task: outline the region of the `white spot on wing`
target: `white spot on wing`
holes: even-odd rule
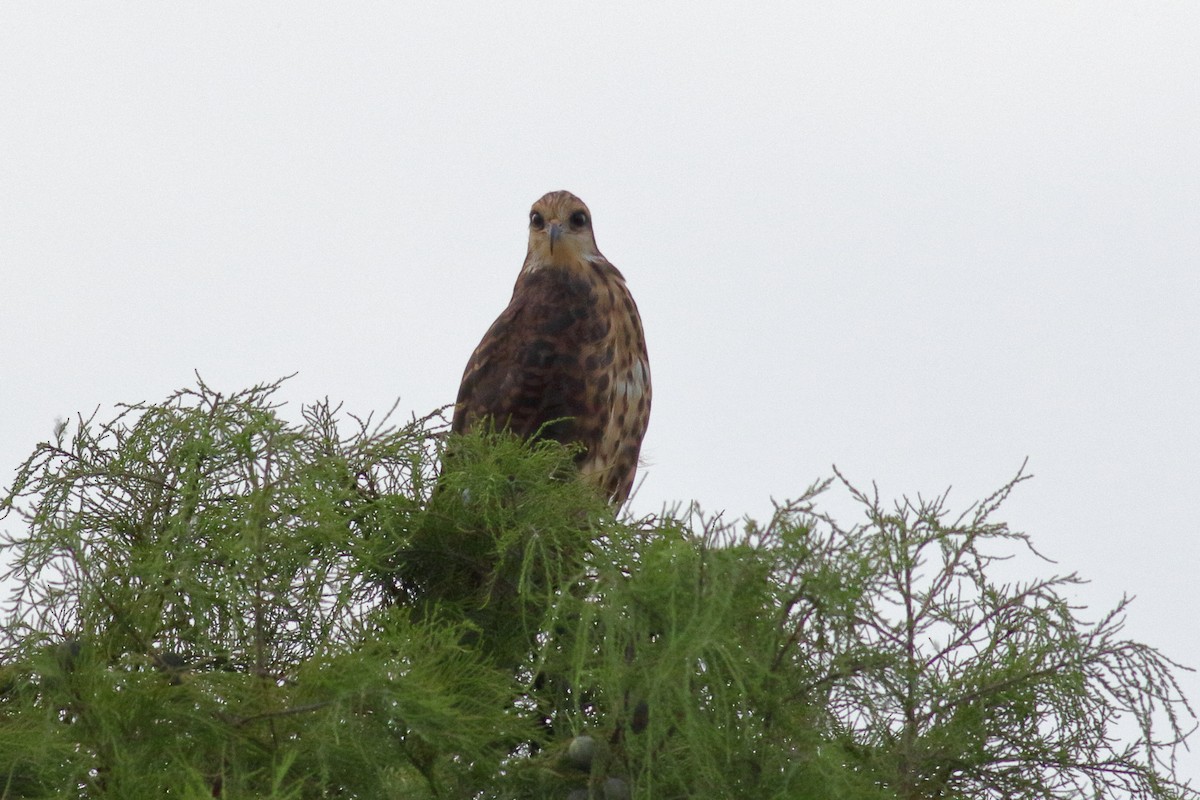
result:
[[[644,395],[647,383],[648,369],[643,359],[637,359],[628,373],[627,378],[616,381],[615,390],[617,395],[635,399],[639,398]]]

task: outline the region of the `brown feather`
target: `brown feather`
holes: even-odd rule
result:
[[[461,434],[486,418],[522,437],[539,436],[582,446],[578,461],[581,472],[618,506],[626,500],[633,484],[641,444],[649,419],[651,388],[645,341],[639,314],[622,275],[597,250],[586,205],[567,192],[553,192],[536,202],[530,215],[541,214],[545,225],[563,225],[563,237],[549,246],[545,228],[531,225],[530,248],[509,304],[486,333],[466,365],[451,427]],[[586,226],[569,223],[579,211],[586,214]]]

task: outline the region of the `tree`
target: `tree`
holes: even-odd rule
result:
[[[862,523],[844,527],[818,509],[829,480],[813,485],[763,523],[728,524],[693,507],[639,520],[619,520],[572,471],[571,453],[555,443],[527,444],[489,432],[447,440],[438,414],[397,425],[349,416],[325,402],[303,408],[300,423],[284,421],[271,383],[225,397],[201,383],[160,403],[125,406],[111,422],[82,419],[33,452],[5,498],[7,586],[0,668],[0,798],[80,797],[867,798],[1198,797],[1174,776],[1172,755],[1192,714],[1164,655],[1120,636],[1124,603],[1090,624],[1065,600],[1073,575],[1006,584],[992,579],[994,558],[1029,540],[993,519],[1023,475],[958,517],[939,499],[889,506],[836,477],[865,510]],[[1125,745],[1113,733],[1119,717],[1135,720],[1140,737]]]

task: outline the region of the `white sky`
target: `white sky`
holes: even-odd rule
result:
[[[524,254],[528,205],[547,190],[569,188],[591,205],[600,248],[625,274],[644,315],[656,392],[637,512],[695,498],[707,509],[765,516],[771,498],[795,495],[834,465],[887,496],[945,491],[958,509],[1005,483],[1027,455],[1035,478],[1016,493],[1003,516],[1059,565],[1024,564],[1024,577],[1076,570],[1093,581],[1078,596],[1099,614],[1126,593],[1137,595],[1126,632],[1200,667],[1200,522],[1200,3],[964,3],[792,4],[604,4],[604,11],[549,4],[74,3],[4,2],[0,16],[0,484],[59,419],[119,401],[158,400],[201,376],[228,391],[297,371],[285,394],[294,403],[330,396],[355,411],[425,412],[453,400],[466,357],[505,303]],[[1200,779],[1200,752],[1190,753],[1180,775]],[[1200,677],[1185,675],[1189,696],[1200,704]]]

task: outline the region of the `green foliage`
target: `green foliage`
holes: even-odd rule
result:
[[[304,408],[300,424],[283,421],[268,384],[226,397],[201,384],[160,404],[128,406],[110,423],[83,419],[32,454],[3,503],[7,519],[21,523],[3,542],[11,589],[0,636],[0,798],[423,798],[894,798],[1197,797],[1173,778],[1170,759],[1189,709],[1172,677],[1174,665],[1151,648],[1120,638],[1121,607],[1090,624],[1064,600],[1074,575],[1003,585],[990,578],[995,558],[1026,539],[991,519],[1021,476],[962,516],[951,518],[943,499],[888,508],[842,481],[866,514],[848,529],[820,513],[815,502],[832,482],[815,485],[760,524],[730,525],[692,509],[637,521],[620,520],[572,471],[572,453],[553,443],[529,444],[489,432],[447,439],[437,415],[396,426],[343,416],[326,402]],[[1141,740],[1120,745],[1113,732],[1119,716],[1135,721]]]

